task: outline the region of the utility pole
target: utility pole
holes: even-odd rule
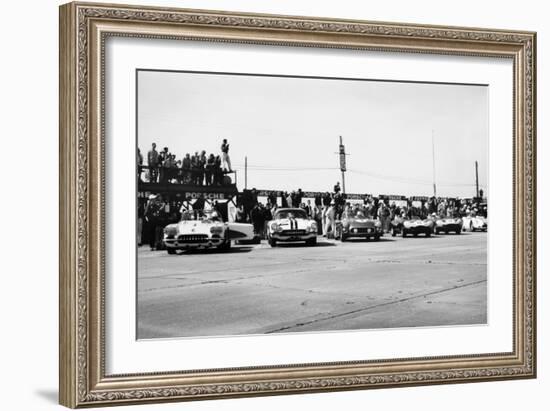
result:
[[[475,164],[475,170],[476,188],[476,197],[480,197],[479,187],[478,172],[478,162],[476,159]]]
[[[435,161],[435,150],[434,135],[434,131],[432,128],[432,156],[433,176],[433,193],[434,197],[437,197],[436,186],[436,180]]]
[[[340,168],[342,176],[342,193],[346,193],[345,187],[345,183],[346,161],[346,156],[345,147],[343,144],[342,136],[339,136],[339,142],[340,140],[339,148],[339,152]]]
[[[245,189],[247,189],[247,156],[245,156]]]

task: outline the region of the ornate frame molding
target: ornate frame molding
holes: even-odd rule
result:
[[[60,188],[60,291],[60,403],[69,407],[95,406],[153,401],[181,400],[401,386],[535,377],[536,373],[536,139],[535,131],[536,33],[312,18],[176,9],[153,8],[87,3],[71,3],[60,7]],[[122,376],[106,376],[104,370],[103,264],[104,229],[103,82],[104,40],[109,36],[182,39],[294,46],[387,50],[412,53],[494,56],[514,59],[514,119],[514,239],[515,243],[514,352],[474,356],[400,359],[379,361],[297,365]]]

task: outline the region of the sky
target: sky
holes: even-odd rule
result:
[[[229,139],[231,164],[237,171],[237,183],[240,190],[244,189],[245,157],[248,161],[248,188],[278,190],[331,191],[335,183],[342,179],[337,156],[340,135],[347,151],[346,193],[413,195],[433,195],[434,157],[437,196],[470,197],[475,196],[475,161],[479,162],[479,184],[486,192],[488,161],[488,89],[482,85],[459,85],[309,78],[153,71],[138,71],[137,143],[144,155],[155,141],[158,150],[165,146],[180,159],[187,153],[204,150],[219,155],[222,139]]]

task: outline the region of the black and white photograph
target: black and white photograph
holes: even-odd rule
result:
[[[396,328],[487,325],[488,141],[488,85],[367,79],[138,69],[136,73],[136,159],[137,339],[206,337],[365,330]]]

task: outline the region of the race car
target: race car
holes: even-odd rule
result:
[[[456,234],[460,234],[463,226],[463,222],[461,218],[457,217],[458,218],[446,217],[437,217],[435,220],[435,227],[434,229],[436,234],[444,233],[447,234],[450,232],[455,232]]]
[[[367,218],[362,209],[356,209],[343,212],[341,220],[336,221],[335,230],[335,238],[343,242],[350,238],[363,238],[367,239],[372,238],[377,241],[378,241],[383,234],[383,230],[380,221],[369,218]]]
[[[403,225],[404,220],[405,222],[405,218],[400,216],[395,216],[393,220],[390,223],[390,228],[392,235],[393,238],[397,235],[402,233]]]
[[[181,220],[177,223],[168,225],[164,228],[164,233],[163,240],[168,254],[175,254],[177,250],[207,249],[216,248],[222,250],[230,249],[231,245],[231,240],[237,239],[244,240],[249,240],[254,238],[253,226],[251,224],[239,223],[231,223],[223,222],[216,211],[199,211],[191,213],[184,213]]]
[[[316,222],[309,218],[304,210],[300,208],[281,208],[276,211],[273,217],[273,220],[269,221],[267,226],[268,230],[268,241],[271,247],[275,247],[278,242],[297,242],[304,241],[307,245],[312,246],[316,245],[317,239],[317,232],[318,228]]]
[[[475,216],[466,216],[462,218],[463,226],[463,230],[476,231],[487,231],[488,226],[486,217],[480,216]]]
[[[432,233],[434,228],[434,222],[430,219],[423,219],[414,215],[411,219],[404,219],[402,223],[402,237],[406,237],[409,233],[416,237],[419,234],[425,234],[426,237],[430,237]]]

